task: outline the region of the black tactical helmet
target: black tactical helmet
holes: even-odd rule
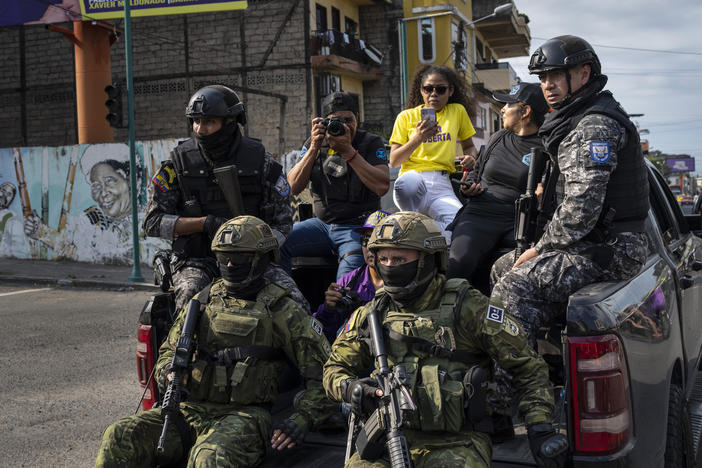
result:
[[[185,114],[188,119],[214,117],[230,118],[234,121],[242,125],[246,125],[246,118],[244,106],[237,94],[231,89],[222,85],[210,85],[200,89],[193,94],[186,108]]]
[[[537,74],[551,70],[560,69],[567,69],[582,64],[590,64],[592,69],[592,77],[598,76],[601,72],[601,65],[599,60],[591,45],[583,39],[579,37],[570,35],[565,35],[552,38],[546,42],[541,46],[532,54],[528,68],[531,74]]]

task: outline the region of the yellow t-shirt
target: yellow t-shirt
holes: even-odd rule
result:
[[[451,173],[455,171],[456,144],[473,136],[476,132],[465,109],[461,104],[449,103],[437,115],[437,120],[439,127],[439,133],[422,142],[419,146],[401,166],[400,175],[410,170],[423,171],[437,171],[446,170]],[[390,144],[396,143],[402,145],[406,144],[413,135],[417,132],[416,127],[421,118],[421,109],[424,105],[402,111],[396,118],[390,140]]]

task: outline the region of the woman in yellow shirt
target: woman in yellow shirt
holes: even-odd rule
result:
[[[456,145],[460,143],[463,155],[462,166],[469,168],[475,163],[476,150],[471,137],[476,133],[465,109],[470,105],[465,83],[452,69],[440,66],[426,66],[419,69],[414,77],[406,109],[397,116],[391,137],[390,167],[402,167],[394,186],[393,199],[398,208],[404,211],[417,211],[433,218],[450,243],[450,233],[444,229],[451,222],[462,205],[455,195],[449,179],[449,174],[455,171]],[[422,118],[422,109],[433,109],[436,119]]]

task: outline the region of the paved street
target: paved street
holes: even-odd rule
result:
[[[0,398],[3,410],[0,415],[0,466],[38,467],[42,466],[81,467],[93,466],[102,431],[117,418],[134,412],[140,396],[135,370],[136,326],[139,311],[150,293],[146,291],[121,292],[67,288],[51,288],[45,285],[0,285],[0,368],[2,372],[0,383]]]

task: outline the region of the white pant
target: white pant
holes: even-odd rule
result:
[[[426,215],[434,219],[449,243],[451,239],[451,232],[445,230],[446,226],[452,222],[458,210],[463,206],[455,195],[446,171],[421,171],[411,170],[401,175],[394,183],[393,199],[396,206],[403,211],[415,211]]]

